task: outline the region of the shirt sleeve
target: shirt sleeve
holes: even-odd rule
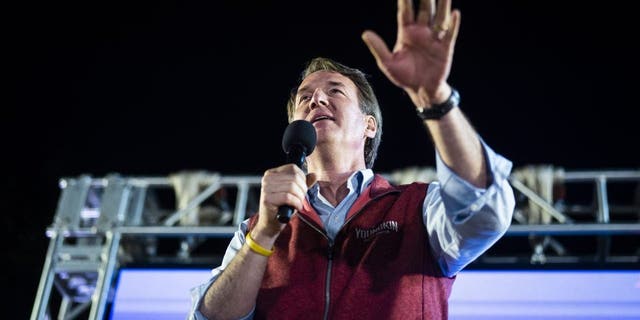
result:
[[[221,265],[211,270],[211,276],[209,280],[195,287],[191,288],[190,292],[191,298],[191,308],[187,318],[189,320],[208,320],[199,310],[201,302],[207,290],[216,280],[243,246],[245,241],[245,235],[247,231],[248,219],[240,224],[238,229],[231,240],[225,252]],[[254,309],[250,313],[239,319],[242,320],[246,320],[253,319]]]
[[[486,188],[478,188],[461,178],[445,165],[436,151],[436,166],[438,181],[430,182],[423,205],[423,220],[428,233],[430,245],[444,275],[448,277],[452,277],[478,257],[502,237],[510,225],[515,205],[515,199],[513,191],[508,179],[512,166],[511,162],[495,152],[481,139],[484,154],[487,165],[489,184]]]

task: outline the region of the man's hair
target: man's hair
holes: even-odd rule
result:
[[[298,85],[299,86],[306,77],[311,74],[318,71],[328,71],[338,73],[350,79],[356,85],[357,91],[358,101],[362,112],[366,115],[370,115],[375,118],[377,125],[377,130],[376,135],[372,138],[367,138],[365,144],[364,155],[367,168],[372,168],[377,156],[377,151],[381,142],[382,128],[382,117],[379,104],[371,86],[367,79],[367,75],[358,69],[348,67],[331,59],[321,57],[317,57],[309,61],[306,67],[301,73]],[[287,105],[287,109],[289,122],[293,120],[295,109],[295,99],[297,91],[297,86],[291,92]]]

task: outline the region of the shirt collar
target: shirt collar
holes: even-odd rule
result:
[[[370,184],[372,180],[374,175],[372,169],[362,169],[357,171],[353,172],[347,181],[347,187],[349,191],[349,195],[355,191],[359,195]],[[319,192],[319,184],[315,183],[308,191],[308,195],[312,200],[317,200],[320,195]]]

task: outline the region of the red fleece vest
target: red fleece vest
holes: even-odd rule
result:
[[[356,201],[348,213],[345,224],[336,237],[335,243],[331,246],[318,215],[307,201],[304,210],[294,215],[277,240],[274,253],[269,259],[265,276],[256,301],[255,319],[323,319],[326,313],[328,319],[447,319],[449,297],[454,279],[443,276],[432,254],[422,219],[422,206],[427,187],[424,183],[394,186],[377,174],[372,183]],[[254,226],[257,220],[257,215],[251,218],[250,227]]]

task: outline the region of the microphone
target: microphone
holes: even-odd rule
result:
[[[295,120],[288,125],[284,132],[282,142],[282,147],[286,155],[287,163],[294,164],[301,168],[304,162],[306,156],[312,153],[315,147],[317,138],[315,129],[311,123],[305,120]],[[288,223],[294,211],[293,207],[286,205],[278,207],[277,220],[282,223]]]

